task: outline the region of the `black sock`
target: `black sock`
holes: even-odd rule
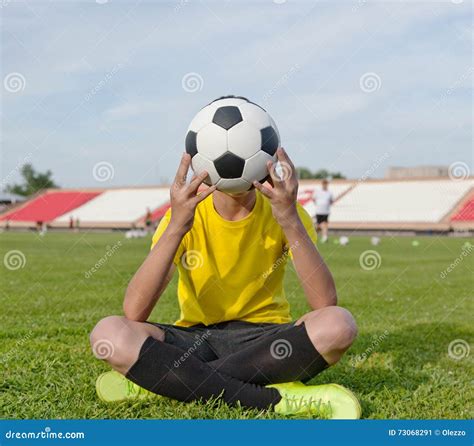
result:
[[[262,341],[233,354],[207,363],[220,372],[238,379],[244,381],[262,385],[295,381],[301,381],[306,382],[327,368],[328,364],[315,348],[308,336],[305,326],[301,324],[262,339]]]
[[[226,403],[233,405],[239,401],[243,406],[261,409],[267,409],[272,407],[281,400],[278,390],[240,381],[217,371],[194,356],[182,356],[187,352],[177,347],[148,337],[141,348],[137,362],[131,367],[126,376],[130,380],[149,391],[181,401],[187,402],[199,399],[206,399],[221,397]]]

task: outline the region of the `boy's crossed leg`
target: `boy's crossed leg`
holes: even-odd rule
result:
[[[226,403],[235,404],[238,400],[243,406],[268,409],[279,402],[281,397],[275,389],[262,386],[268,384],[310,379],[338,360],[356,337],[356,328],[350,312],[338,307],[327,307],[307,314],[294,326],[266,337],[253,345],[231,355],[206,363],[194,355],[183,356],[186,352],[182,349],[164,342],[164,330],[151,324],[132,321],[120,316],[111,316],[100,321],[91,334],[91,345],[104,341],[113,346],[110,356],[105,358],[113,368],[138,385],[152,392],[182,401],[189,401],[202,398],[207,399],[221,396]]]
[[[231,355],[209,362],[210,366],[223,373],[232,376],[241,380],[263,385],[296,381],[308,381],[329,366],[336,363],[353,342],[357,334],[356,324],[351,314],[346,310],[340,307],[330,306],[309,313],[302,317],[296,324],[284,330],[265,337],[260,341]]]
[[[239,401],[243,406],[264,409],[271,408],[280,401],[281,397],[277,390],[245,382],[219,372],[193,355],[188,356],[185,361],[180,360],[186,352],[178,347],[164,342],[164,334],[161,329],[150,324],[131,321],[121,316],[110,316],[100,321],[96,326],[91,334],[91,343],[93,347],[101,342],[105,342],[114,347],[110,349],[110,355],[105,360],[116,370],[139,386],[157,394],[185,402],[201,399],[208,399],[220,397],[228,404],[234,405]]]

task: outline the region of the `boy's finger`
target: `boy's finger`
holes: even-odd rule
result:
[[[174,182],[179,185],[184,185],[186,181],[187,174],[189,169],[191,158],[189,154],[185,153],[184,153],[181,159],[176,175]]]
[[[273,180],[270,175],[268,175],[266,179],[267,183],[268,182],[273,188],[274,186]]]
[[[194,176],[189,184],[188,188],[190,192],[195,193],[198,189],[200,185],[204,182],[208,175],[207,171],[204,171]]]
[[[216,186],[214,185],[209,187],[197,195],[195,199],[197,203],[201,202],[203,200],[211,194],[216,190]]]
[[[269,188],[265,186],[263,186],[260,182],[256,181],[254,181],[253,184],[256,189],[257,189],[264,195],[268,198],[271,199],[273,196],[273,191]]]
[[[277,153],[277,159],[282,163],[284,163],[290,166],[293,171],[295,171],[295,167],[293,163],[288,155],[286,151],[283,147],[281,147],[277,150],[276,155]]]
[[[282,187],[282,180],[278,175],[276,171],[276,168],[277,164],[270,161],[267,162],[267,167],[270,177],[271,178],[273,187],[277,188]]]

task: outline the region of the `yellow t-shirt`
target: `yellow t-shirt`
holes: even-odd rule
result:
[[[183,238],[174,260],[179,272],[178,289],[178,297],[181,315],[175,325],[190,326],[201,323],[206,325],[233,320],[242,320],[257,323],[284,323],[290,321],[289,305],[284,293],[283,284],[285,266],[292,247],[288,247],[285,235],[273,216],[269,200],[256,190],[256,202],[251,212],[243,219],[236,221],[228,221],[221,217],[214,208],[212,194],[197,206],[192,229]],[[298,204],[298,213],[313,242],[317,239],[311,216]],[[153,237],[152,248],[168,226],[171,214],[170,209],[162,219]]]

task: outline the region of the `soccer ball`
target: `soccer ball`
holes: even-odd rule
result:
[[[380,238],[378,237],[372,237],[371,239],[371,243],[373,246],[377,246],[380,242]]]
[[[266,180],[268,175],[267,161],[276,162],[276,151],[280,145],[280,138],[276,125],[270,116],[263,108],[243,97],[226,96],[212,102],[200,110],[191,122],[186,137],[185,144],[186,152],[192,156],[192,167],[196,175],[205,170],[209,173],[204,182],[208,185],[216,185],[218,190],[229,193],[240,193],[251,189],[255,180],[262,182]]]
[[[340,245],[344,246],[348,245],[349,241],[349,238],[346,236],[341,236],[339,239],[339,241]]]

